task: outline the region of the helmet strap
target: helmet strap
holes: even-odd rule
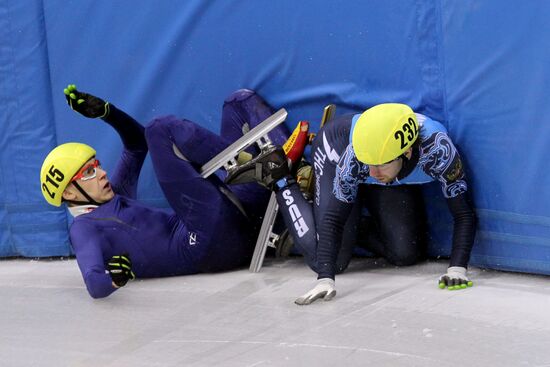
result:
[[[72,182],[77,189],[88,201],[88,202],[81,201],[67,200],[66,201],[74,204],[81,205],[89,205],[87,204],[96,205],[98,206],[102,204],[100,203],[99,203],[90,197],[82,187],[75,181]]]
[[[399,180],[401,180],[410,174],[415,168],[419,160],[419,150],[417,146],[413,145],[412,148],[412,153],[409,159],[404,153],[398,157],[402,159],[402,166],[396,178]]]

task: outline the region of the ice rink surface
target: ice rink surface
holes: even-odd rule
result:
[[[314,285],[315,276],[302,262],[301,258],[267,259],[261,273],[253,274],[244,269],[232,272],[135,281],[105,299],[94,300],[87,294],[75,260],[1,260],[0,267],[0,366],[12,367],[25,366],[133,366],[333,366],[550,366],[550,278],[470,268],[474,287],[466,290],[452,291],[437,289],[437,277],[446,270],[446,261],[429,262],[406,268],[396,268],[372,259],[354,259],[347,272],[337,277],[337,297],[329,302],[318,301],[310,306],[297,306],[292,301]]]

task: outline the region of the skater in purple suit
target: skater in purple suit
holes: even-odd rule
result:
[[[250,260],[270,192],[255,184],[228,186],[215,174],[204,180],[197,170],[233,142],[272,114],[274,110],[255,92],[243,89],[233,93],[224,101],[220,137],[190,121],[170,116],[156,118],[145,128],[131,117],[111,104],[89,94],[78,91],[73,84],[65,90],[67,100],[72,109],[88,118],[100,118],[114,128],[121,137],[124,149],[110,181],[95,155],[95,150],[85,144],[75,143],[63,144],[52,150],[44,162],[41,172],[42,193],[49,203],[59,207],[64,201],[75,218],[70,230],[70,240],[89,294],[94,298],[106,297],[134,278],[160,277],[229,270],[243,265]],[[138,177],[148,150],[150,152],[157,179],[172,210],[150,207],[136,200]],[[283,145],[289,134],[282,124],[268,134],[274,144]]]

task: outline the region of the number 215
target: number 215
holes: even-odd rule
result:
[[[64,175],[61,171],[57,169],[52,165],[49,170],[47,175],[46,176],[46,182],[50,184],[55,188],[59,188],[59,182],[63,181],[64,177]],[[43,183],[42,186],[43,191],[47,192],[49,196],[53,199],[55,196],[55,192],[51,192],[46,183]]]

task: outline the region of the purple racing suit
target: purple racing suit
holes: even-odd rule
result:
[[[106,297],[116,290],[106,269],[107,262],[114,255],[128,254],[132,262],[132,269],[137,278],[158,277],[191,274],[201,272],[229,270],[244,264],[250,259],[270,193],[255,183],[231,186],[224,185],[219,175],[214,174],[206,179],[202,178],[198,169],[250,129],[275,112],[260,96],[249,90],[239,90],[229,96],[223,105],[221,137],[190,121],[170,116],[155,118],[145,129],[132,118],[112,105],[109,115],[103,119],[117,130],[124,144],[122,155],[110,182],[115,193],[114,198],[87,213],[76,216],[70,230],[71,243],[89,294],[94,298]],[[144,160],[149,150],[157,178],[171,209],[163,209],[149,206],[136,199],[138,177]],[[287,128],[281,125],[268,134],[274,144],[283,145],[288,135]]]

